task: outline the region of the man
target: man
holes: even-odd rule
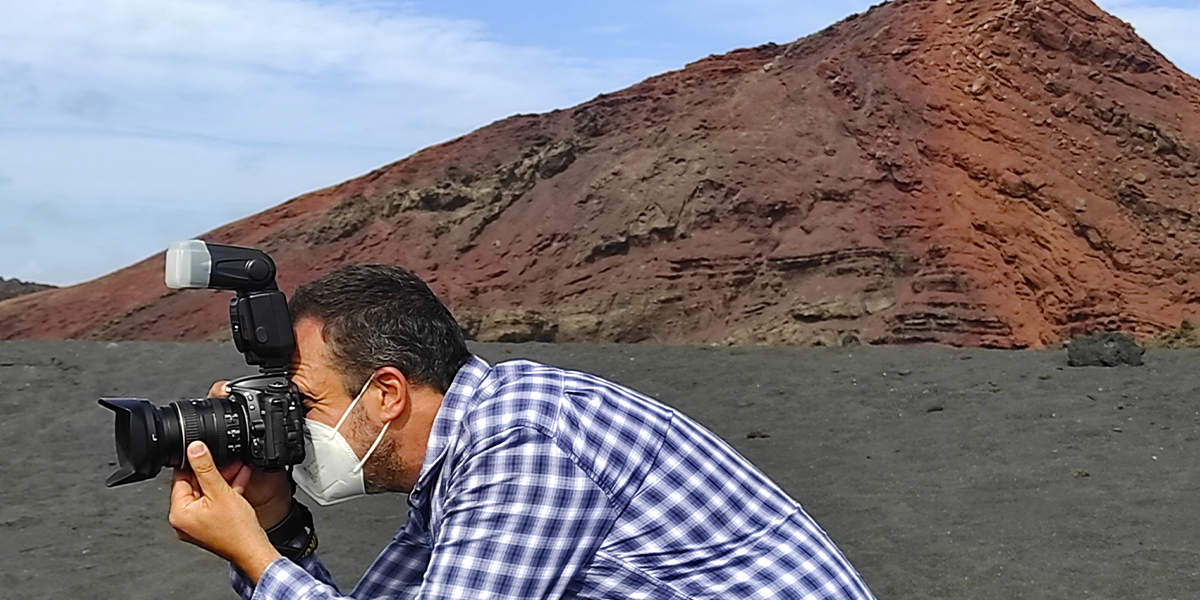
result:
[[[409,492],[408,521],[351,593],[351,597],[444,599],[641,598],[671,600],[716,598],[871,599],[871,593],[837,548],[795,502],[720,439],[678,412],[628,389],[593,376],[518,360],[493,367],[469,353],[454,318],[422,281],[401,268],[375,265],[346,267],[299,288],[290,303],[298,347],[292,380],[306,398],[308,457],[292,472],[297,484],[320,502],[338,502],[367,492]],[[316,540],[307,511],[294,500],[287,474],[262,472],[240,465],[218,471],[202,442],[187,448],[192,470],[175,472],[170,520],[180,537],[232,561],[234,589],[247,598],[332,598],[341,596],[313,549]]]

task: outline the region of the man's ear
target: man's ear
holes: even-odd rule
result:
[[[382,392],[381,405],[381,417],[384,421],[389,422],[397,419],[410,408],[413,390],[410,382],[399,369],[391,366],[386,366],[378,369],[375,375],[376,383]]]

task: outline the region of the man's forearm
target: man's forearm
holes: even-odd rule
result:
[[[265,547],[260,544],[252,544],[246,551],[245,556],[234,557],[233,563],[245,574],[252,584],[256,585],[272,562],[283,557],[273,546],[267,545]]]
[[[231,562],[230,575],[230,583],[235,593],[245,600],[253,598],[294,598],[297,590],[306,590],[306,599],[310,593],[312,598],[342,598],[342,594],[325,566],[316,554],[296,562],[288,559],[281,559],[268,565],[256,583],[251,581],[249,574],[245,573],[236,565]]]

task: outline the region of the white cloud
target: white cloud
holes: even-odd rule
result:
[[[334,153],[327,147],[286,146],[260,147],[170,136],[144,137],[76,131],[61,133],[8,131],[1,134],[0,159],[6,183],[0,186],[0,272],[4,276],[60,284],[86,280],[135,262],[165,247],[169,242],[190,237],[272,205],[301,192],[329,185],[386,161],[385,155],[348,147]]]
[[[38,2],[10,3],[0,10],[0,77],[23,91],[11,97],[28,109],[34,103],[42,119],[71,118],[126,126],[273,140],[320,141],[348,127],[358,135],[372,135],[368,142],[398,145],[391,134],[407,123],[406,113],[436,104],[440,111],[420,111],[426,129],[441,128],[444,136],[513,112],[549,109],[577,101],[619,82],[622,74],[533,48],[508,47],[488,41],[481,24],[388,12],[366,3],[327,4],[296,0],[45,0]],[[347,103],[365,102],[373,109],[391,106],[396,119],[389,123],[363,122],[377,119],[382,110],[347,110]],[[321,123],[296,123],[291,117],[322,114]]]
[[[370,2],[318,2],[310,0],[41,0],[0,4],[0,170],[8,183],[0,188],[7,241],[0,240],[0,275],[63,284],[88,279],[144,258],[174,239],[189,237],[304,192],[350,178],[423,148],[517,112],[538,112],[574,104],[645,77],[645,63],[590,63],[538,48],[506,46],[490,41],[482,23],[428,17]]]

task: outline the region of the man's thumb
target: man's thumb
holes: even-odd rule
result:
[[[211,454],[204,443],[198,440],[192,442],[187,448],[188,460],[192,470],[195,474],[204,495],[210,495],[227,485],[215,465]]]

